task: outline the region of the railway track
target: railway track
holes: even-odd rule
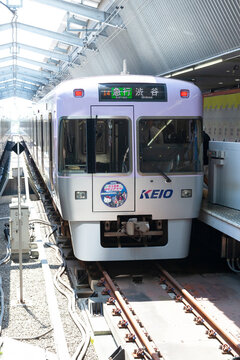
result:
[[[106,303],[108,307],[112,307],[111,312],[114,318],[118,317],[119,319],[117,324],[119,329],[125,329],[124,334],[125,341],[135,343],[131,355],[127,354],[129,359],[132,354],[132,358],[150,359],[173,359],[172,352],[167,350],[167,345],[162,341],[163,346],[161,349],[161,340],[156,342],[156,332],[145,323],[139,306],[135,308],[136,300],[134,302],[134,294],[131,292],[132,301],[130,302],[125,293],[124,288],[129,290],[129,284],[126,286],[120,277],[117,282],[112,280],[107,272],[106,272],[99,263],[98,266],[102,273],[103,277],[97,285],[104,286],[102,293],[109,296]],[[203,327],[206,331],[200,331],[201,333],[199,344],[199,348],[194,349],[196,360],[196,352],[203,353],[211,348],[210,356],[215,353],[219,354],[213,359],[240,359],[240,346],[237,339],[223,329],[219,323],[204,310],[196,299],[185,289],[164,269],[161,266],[157,265],[159,272],[159,282],[155,282],[156,288],[160,284],[162,289],[177,303],[181,302],[185,306],[177,308],[179,312],[177,316],[182,317],[189,313],[193,314],[192,319],[192,327],[199,325]],[[186,354],[182,353],[174,357],[176,359],[188,359],[188,348]],[[174,333],[168,339],[169,343],[174,345]],[[212,358],[205,355],[200,355],[200,357],[205,359]],[[203,332],[205,337],[204,345],[201,340]],[[169,324],[166,323],[166,331],[169,331]],[[159,327],[159,336],[161,339],[161,327]],[[186,339],[186,348],[190,347],[189,346]],[[159,302],[159,308],[161,308],[161,302]],[[213,345],[213,339],[217,340]],[[176,338],[176,347],[178,341]],[[135,295],[137,299],[137,291]],[[184,328],[184,323],[181,328]],[[119,284],[119,280],[122,285]],[[155,317],[149,314],[149,316]]]
[[[204,325],[207,329],[207,334],[209,338],[216,338],[221,344],[221,349],[223,353],[230,353],[234,356],[236,355],[240,355],[240,345],[238,341],[231,334],[226,332],[201,306],[195,298],[180,284],[161,266],[158,264],[157,266],[162,274],[160,282],[166,285],[166,290],[172,292],[175,296],[176,301],[179,301],[183,302],[185,311],[190,312],[194,314],[194,320],[197,324]]]

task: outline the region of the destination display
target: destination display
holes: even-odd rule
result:
[[[166,84],[159,84],[153,83],[155,84],[143,83],[120,83],[116,84],[99,84],[99,101],[158,101],[160,102],[167,101],[167,93]]]

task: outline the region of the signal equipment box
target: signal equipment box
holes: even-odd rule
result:
[[[210,141],[209,144],[209,159],[208,192],[208,198],[210,202],[228,207],[235,209],[240,210],[240,143],[234,142]]]
[[[18,208],[18,204],[17,199],[12,199],[12,204],[11,202],[9,206],[10,208],[10,233],[11,247],[11,251],[12,255],[16,254],[16,256],[19,252],[19,223]],[[29,208],[27,204],[22,202],[21,207],[21,221],[20,225],[21,227],[22,249],[22,253],[26,255],[29,254],[30,247],[29,230]]]

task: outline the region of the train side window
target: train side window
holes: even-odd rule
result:
[[[44,141],[45,143],[44,138],[44,120],[42,114],[40,117],[40,141],[41,157],[41,166],[43,173],[44,171]]]
[[[38,152],[39,140],[39,130],[38,125],[39,127],[39,121],[37,116],[36,119],[35,125],[36,129],[36,149],[35,154],[36,152],[36,157],[37,163],[39,163],[38,160],[39,162],[38,158],[38,154],[39,150]]]
[[[83,173],[87,172],[87,160],[85,148],[83,144],[84,139],[86,139],[86,119],[67,119],[63,118],[60,122],[59,145],[59,171],[64,174],[65,173],[73,173],[77,172]]]

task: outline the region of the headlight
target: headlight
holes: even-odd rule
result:
[[[76,200],[87,199],[87,191],[75,191],[75,198]]]
[[[188,198],[192,197],[192,189],[181,189],[181,198]]]

